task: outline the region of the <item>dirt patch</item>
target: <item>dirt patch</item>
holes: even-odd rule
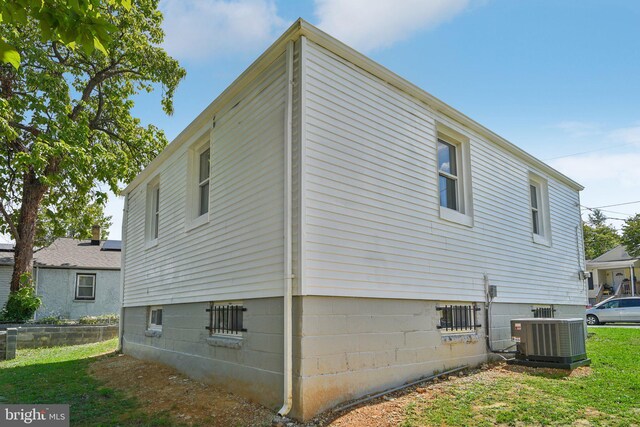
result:
[[[104,383],[107,387],[123,391],[126,395],[136,398],[141,404],[141,409],[151,415],[161,412],[165,412],[178,424],[201,426],[269,426],[274,414],[262,406],[216,387],[188,378],[172,368],[161,364],[140,360],[124,355],[115,355],[110,357],[101,358],[91,365],[89,371],[91,375]]]

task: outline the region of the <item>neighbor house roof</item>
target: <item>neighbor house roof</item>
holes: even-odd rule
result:
[[[64,268],[118,269],[120,269],[121,259],[121,242],[118,240],[111,240],[101,241],[96,245],[92,244],[90,240],[77,240],[69,238],[59,238],[53,242],[50,246],[39,250],[34,253],[34,266],[39,267]],[[13,265],[14,258],[13,245],[7,245],[7,248],[0,247],[0,265]]]
[[[302,36],[327,49],[403,92],[411,95],[442,114],[474,131],[528,163],[538,168],[577,191],[584,190],[581,185],[482,125],[415,85],[312,25],[302,19],[298,20],[277,40],[247,69],[185,128],[123,191],[122,195],[129,193],[153,173],[166,160],[184,144],[193,140],[195,133],[217,113],[250,82],[270,65],[274,59],[284,52],[287,44],[298,39]]]
[[[587,261],[587,268],[619,268],[633,265],[640,258],[635,258],[630,256],[622,245],[619,245],[614,248],[606,252],[595,259]]]
[[[101,241],[96,245],[92,244],[90,240],[77,240],[69,238],[60,238],[55,241],[49,246],[40,250],[34,254],[34,265],[38,267],[81,268],[114,269],[120,269],[121,259],[121,252],[117,250],[102,250],[106,241]]]

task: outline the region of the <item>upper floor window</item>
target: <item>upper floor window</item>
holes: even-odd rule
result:
[[[439,182],[440,206],[455,210],[459,210],[459,204],[458,200],[459,194],[458,160],[457,147],[438,138],[438,162]]]
[[[473,226],[471,184],[470,149],[469,138],[461,133],[441,124],[437,124],[437,149],[436,156],[437,160],[438,186],[440,213],[442,219],[470,227]]]
[[[157,178],[147,185],[147,216],[146,225],[147,241],[152,243],[156,242],[159,235],[160,204],[160,184]]]
[[[199,216],[209,212],[209,190],[210,168],[210,148],[207,148],[199,154],[198,190],[199,200],[198,198],[199,212]]]
[[[548,185],[545,179],[536,175],[530,174],[529,185],[529,201],[530,207],[531,229],[534,242],[548,245],[551,243],[549,202],[548,193]]]
[[[211,161],[211,151],[209,138],[205,138],[207,140],[196,142],[189,151],[187,181],[187,187],[186,226],[187,230],[192,229],[208,222],[209,218],[210,201]]]

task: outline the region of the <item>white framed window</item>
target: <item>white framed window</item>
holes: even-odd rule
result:
[[[460,195],[459,187],[458,166],[458,147],[438,137],[438,163],[439,185],[439,194],[440,206],[459,211],[460,207],[459,195]]]
[[[146,227],[146,240],[148,245],[156,245],[159,234],[160,204],[160,183],[158,178],[156,178],[147,185],[147,204]]]
[[[199,216],[209,213],[209,191],[210,169],[210,149],[208,146],[198,154],[198,216]]]
[[[209,218],[210,202],[211,159],[211,147],[208,137],[206,140],[197,142],[189,151],[189,161],[187,179],[187,191],[188,195],[187,206],[187,220],[186,224],[187,230],[194,228],[208,222]]]
[[[232,336],[241,337],[246,330],[243,325],[244,312],[247,310],[241,301],[235,301],[233,302],[211,302],[207,311],[209,314],[209,325],[207,328],[212,336],[217,335]]]
[[[77,273],[76,276],[76,283],[75,300],[95,300],[96,280],[96,274]]]
[[[437,124],[436,156],[437,164],[438,194],[440,213],[442,219],[470,227],[473,226],[471,183],[469,138],[458,132],[442,124]]]
[[[163,306],[151,306],[149,309],[148,325],[148,329],[158,331],[162,331],[163,317]]]
[[[540,244],[550,245],[551,241],[549,208],[548,187],[547,181],[538,175],[530,174],[529,179],[529,202],[531,229],[533,241]]]

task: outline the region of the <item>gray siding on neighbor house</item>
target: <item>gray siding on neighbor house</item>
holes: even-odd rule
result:
[[[214,384],[222,385],[233,391],[273,408],[281,403],[282,389],[283,355],[282,313],[283,309],[282,298],[266,298],[262,299],[243,300],[243,304],[247,309],[243,317],[243,326],[248,330],[242,334],[241,345],[238,349],[208,344],[209,331],[205,328],[209,323],[209,314],[205,310],[210,306],[206,303],[177,304],[163,305],[163,322],[161,336],[146,336],[148,317],[148,309],[144,307],[125,307],[123,322],[124,334],[123,349],[125,353],[136,357],[155,360],[172,366],[192,376]]]
[[[578,192],[482,136],[438,113],[424,103],[397,89],[314,43],[308,42],[302,58],[304,94],[302,155],[303,207],[301,223],[305,248],[302,253],[302,294],[473,301],[485,301],[485,274],[491,284],[498,286],[499,302],[585,304],[584,282],[579,280],[578,272],[583,269]],[[473,203],[471,227],[448,221],[440,215],[436,153],[437,128],[444,125],[468,139],[470,152],[470,180]],[[534,243],[532,233],[529,187],[530,172],[548,180],[551,245]]]
[[[59,316],[63,318],[74,319],[85,316],[94,316],[106,314],[119,314],[120,308],[120,270],[97,270],[46,268],[35,268],[34,274],[37,280],[37,294],[42,297],[42,304],[36,314],[36,318],[52,316]],[[76,276],[78,274],[96,274],[95,300],[76,300]]]
[[[8,266],[0,265],[0,310],[5,307],[10,290],[10,286],[11,278],[13,270],[13,266]]]
[[[286,87],[284,55],[280,55],[272,64],[215,115],[215,128],[211,129],[213,117],[201,128],[148,179],[128,194],[127,235],[125,258],[125,273],[124,306],[277,296],[283,294],[284,162],[284,111]],[[188,215],[188,177],[189,151],[194,145],[207,140],[211,141],[211,177],[209,189],[209,221],[190,230]],[[147,182],[158,178],[160,191],[159,234],[156,247],[146,247],[145,230]]]

